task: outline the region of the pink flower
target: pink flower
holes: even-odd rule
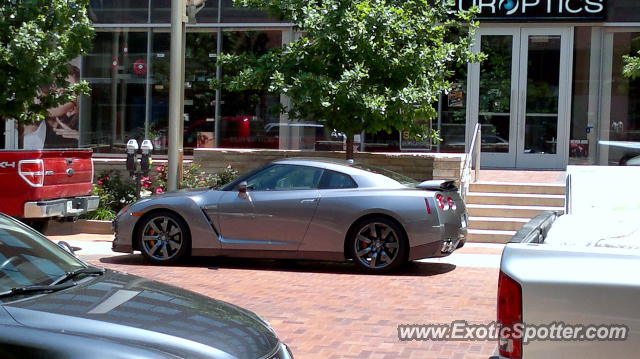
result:
[[[160,187],[159,187],[155,189],[155,193],[158,194],[162,194],[164,192],[162,188]]]
[[[98,185],[102,186],[104,183],[102,179],[99,179],[97,182]]]
[[[150,184],[148,183],[143,183],[143,187],[146,189],[150,187]]]

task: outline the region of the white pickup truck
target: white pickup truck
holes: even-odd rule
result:
[[[640,358],[640,185],[640,168],[622,167],[570,167],[567,191],[567,214],[546,212],[533,219],[514,235],[503,251],[499,277],[497,321],[508,327],[520,322],[526,328],[548,328],[534,333],[538,338],[524,338],[511,332],[501,337],[499,344],[499,357],[512,359],[587,358]],[[626,328],[624,337],[612,337],[611,328]],[[548,330],[552,324],[562,328],[551,335]]]

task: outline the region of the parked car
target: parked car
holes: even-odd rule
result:
[[[446,256],[465,244],[467,216],[466,210],[453,181],[428,181],[417,184],[415,180],[390,171],[337,160],[296,158],[276,161],[241,177],[220,189],[206,189],[176,192],[141,200],[123,209],[114,221],[115,235],[113,251],[129,253],[138,249],[153,264],[171,264],[187,256],[218,256],[313,259],[342,261],[350,259],[367,271],[382,272],[397,268],[409,260]]]
[[[0,199],[0,212],[19,218],[32,225],[39,230],[43,230],[48,220],[53,218],[62,219],[73,219],[98,207],[99,197],[91,195],[93,175],[92,150],[74,149],[72,150],[0,150]]]
[[[269,323],[250,311],[179,288],[138,277],[89,265],[74,256],[67,246],[55,244],[25,225],[0,213],[0,357],[4,359],[43,358],[77,359],[92,358],[130,358],[287,359],[293,357],[286,345],[280,342]]]
[[[622,179],[637,178],[640,169],[631,167],[569,166],[570,177],[567,204],[568,214],[544,212],[523,226],[505,247],[502,256],[499,275],[497,320],[505,326],[523,323],[528,327],[560,323],[587,327],[591,325],[614,327],[626,326],[630,331],[626,340],[588,340],[579,337],[575,340],[539,338],[526,344],[518,336],[507,335],[499,341],[499,354],[501,359],[575,358],[592,359],[607,357],[626,358],[636,357],[640,347],[638,332],[640,326],[640,313],[637,300],[640,296],[640,232],[639,215],[640,191],[632,186],[625,190],[625,196],[617,196],[610,201],[594,196],[593,189],[602,184],[618,182]],[[577,335],[587,334],[585,329]]]

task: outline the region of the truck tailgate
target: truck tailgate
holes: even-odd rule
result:
[[[8,150],[0,151],[0,197],[3,201],[0,205],[0,211],[13,216],[22,217],[26,202],[62,199],[89,195],[92,190],[93,171],[92,150],[76,149],[64,150]]]
[[[621,341],[564,341],[536,340],[523,345],[522,359],[563,358],[635,358],[640,350],[640,313],[638,301],[640,297],[640,252],[636,250],[594,247],[567,247],[543,244],[519,243],[510,243],[504,250],[501,266],[501,270],[520,284],[522,288],[522,321],[527,325],[547,325],[560,322],[571,325],[625,325],[630,329],[627,340]]]

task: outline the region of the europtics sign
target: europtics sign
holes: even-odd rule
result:
[[[479,20],[508,21],[539,21],[560,20],[575,21],[579,20],[584,21],[597,21],[604,20],[606,16],[606,0],[455,0],[457,8],[461,10],[467,10],[474,6],[478,8],[479,12],[477,17]]]

